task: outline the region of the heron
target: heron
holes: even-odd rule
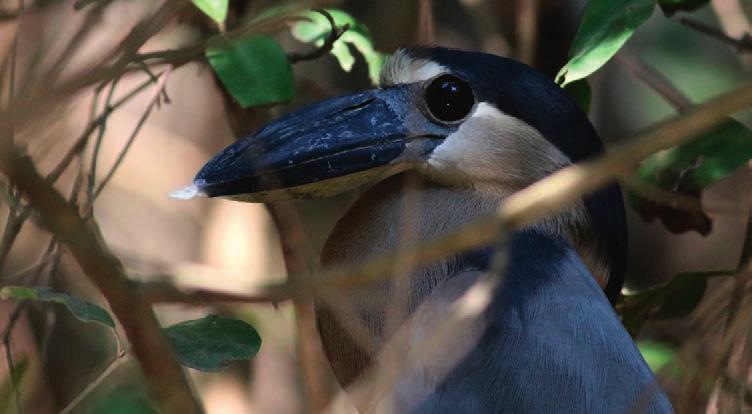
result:
[[[378,88],[323,101],[283,116],[218,153],[199,172],[183,196],[203,195],[252,202],[324,197],[369,185],[334,227],[323,248],[321,266],[330,266],[389,252],[457,229],[472,220],[492,213],[507,197],[560,169],[603,153],[603,144],[587,116],[562,88],[544,75],[517,61],[489,54],[438,47],[417,47],[396,50],[383,65]],[[625,280],[627,233],[623,200],[617,183],[587,195],[555,216],[514,231],[507,238],[504,270],[494,269],[496,245],[483,246],[404,271],[397,268],[381,282],[355,290],[339,298],[343,306],[317,300],[317,324],[326,355],[341,386],[356,384],[379,360],[379,353],[397,332],[406,332],[408,348],[422,335],[441,324],[454,301],[490,272],[498,271],[501,279],[476,319],[458,331],[450,350],[440,350],[401,371],[387,390],[394,412],[417,413],[672,413],[672,406],[612,307]],[[348,322],[360,322],[368,338],[358,341],[348,332]],[[374,401],[355,403],[361,411],[374,411]],[[405,349],[405,355],[421,355],[421,349]],[[342,308],[351,314],[337,315]]]

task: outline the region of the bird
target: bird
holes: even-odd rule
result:
[[[504,242],[482,246],[406,270],[399,263],[382,281],[316,303],[317,326],[327,358],[339,383],[349,391],[385,362],[383,351],[398,337],[403,339],[398,370],[387,384],[352,399],[361,412],[440,413],[673,413],[671,404],[614,310],[626,273],[627,233],[624,203],[617,183],[592,192],[554,216],[532,225],[508,231]],[[484,53],[432,46],[397,49],[384,63],[377,88],[323,101],[282,116],[249,136],[235,142],[208,161],[178,197],[208,196],[255,202],[326,197],[359,188],[366,188],[332,229],[321,254],[321,266],[334,266],[386,254],[459,228],[474,219],[493,213],[510,195],[567,166],[598,156],[605,148],[587,116],[564,89],[536,70],[512,59]],[[501,281],[485,290],[487,304],[454,332],[446,346],[427,347],[426,339],[452,317],[453,304],[491,275]],[[354,323],[361,327],[361,339],[350,331]]]

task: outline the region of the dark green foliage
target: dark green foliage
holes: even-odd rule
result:
[[[673,194],[693,198],[699,202],[702,190],[727,176],[736,169],[745,165],[752,157],[752,132],[739,122],[731,119],[705,135],[676,147],[653,155],[645,160],[636,173],[636,178],[640,184],[646,184]],[[669,230],[678,233],[693,230],[703,234],[709,233],[711,229],[710,219],[701,210],[690,211],[675,204],[660,203],[633,193],[630,198],[633,206],[646,221],[660,218]]]
[[[49,288],[43,287],[37,287],[31,288],[15,286],[7,286],[0,289],[0,298],[5,299],[28,300],[34,300],[57,303],[65,305],[72,314],[78,319],[85,322],[96,322],[107,326],[111,328],[115,328],[115,324],[112,318],[106,310],[99,306],[89,302],[80,299],[65,293],[56,292]]]
[[[624,294],[617,305],[617,310],[621,317],[623,323],[632,336],[637,334],[645,321],[649,319],[664,319],[685,317],[694,310],[701,300],[707,287],[707,280],[712,277],[733,275],[732,271],[706,271],[704,272],[692,272],[679,274],[666,283],[655,287],[637,292]]]
[[[588,76],[605,64],[626,42],[638,27],[646,21],[652,14],[655,7],[654,0],[590,0],[586,6],[576,35],[569,52],[570,60],[559,72],[556,78],[557,82],[564,86],[570,83]]]
[[[350,28],[334,43],[330,53],[336,58],[342,69],[349,73],[356,61],[349,46],[353,47],[363,56],[367,63],[372,83],[377,84],[380,71],[384,61],[384,55],[374,49],[371,36],[367,27],[348,14],[338,9],[326,9],[338,27],[348,26]],[[331,24],[325,16],[318,12],[312,11],[301,14],[304,19],[296,23],[292,28],[291,32],[295,38],[302,42],[311,43],[320,48],[331,31]]]
[[[246,322],[239,320],[217,315],[210,315],[202,319],[186,321],[166,328],[165,333],[172,344],[179,360],[184,366],[207,372],[215,372],[226,366],[231,362],[250,359],[259,351],[261,344],[261,339],[256,330]]]
[[[294,95],[294,81],[291,66],[284,51],[273,39],[264,36],[255,35],[224,42],[206,49],[206,56],[214,71],[225,87],[241,106],[246,107],[285,102],[291,100]]]

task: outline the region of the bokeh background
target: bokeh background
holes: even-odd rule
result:
[[[168,277],[180,286],[202,287],[242,293],[267,282],[284,280],[286,273],[276,231],[264,206],[211,199],[181,201],[168,198],[170,191],[185,186],[208,158],[237,137],[226,115],[225,98],[206,63],[196,61],[171,73],[166,88],[170,103],[163,102],[148,119],[109,185],[93,207],[104,238],[124,263],[130,275],[147,280]],[[363,0],[316,2],[347,11],[370,29],[376,49],[388,53],[399,47],[425,42],[516,57],[552,77],[564,65],[585,1],[556,0]],[[252,322],[263,338],[262,351],[250,362],[233,364],[218,374],[190,372],[208,413],[255,413],[278,414],[307,412],[293,308],[288,304],[199,307],[167,305],[157,307],[161,323],[168,324],[213,313],[228,313]],[[15,361],[27,361],[20,388],[25,413],[52,413],[63,408],[111,364],[117,349],[113,335],[105,328],[75,320],[61,306],[33,305],[22,315],[11,336]],[[645,223],[634,211],[628,210],[630,234],[629,288],[636,289],[660,283],[680,272],[736,268],[750,208],[750,173],[745,167],[703,193],[703,204],[714,223],[710,235],[669,233],[659,222]],[[752,58],[656,12],[619,54],[639,58],[662,73],[696,103],[750,80]],[[617,58],[589,79],[593,94],[590,117],[605,142],[613,144],[658,121],[676,114],[676,110],[636,77]],[[0,20],[0,48],[8,52],[18,29],[19,77],[27,76],[24,65],[38,58],[39,51],[60,51],[83,20],[70,1],[28,1],[23,19]],[[34,127],[21,130],[16,138],[43,170],[51,168],[88,123],[91,94],[83,90],[62,107],[39,115]],[[365,62],[359,58],[350,73],[344,72],[330,54],[294,67],[298,95],[291,103],[257,110],[260,122],[322,98],[371,87]],[[77,45],[70,67],[95,61],[156,6],[152,0],[111,1],[97,22],[92,35]],[[73,412],[91,413],[140,412],[146,398],[134,363],[128,361],[116,368]],[[24,226],[0,273],[0,285],[28,283],[24,269],[36,262],[49,243],[50,235],[31,220]],[[146,92],[111,115],[102,142],[99,174],[104,174],[123,148],[150,98]],[[325,200],[295,202],[311,245],[319,249],[332,225],[356,196],[352,193]],[[749,32],[750,0],[715,0],[692,16],[737,37]],[[64,254],[59,266],[46,270],[42,280],[59,289],[104,305],[103,300],[71,259]],[[639,339],[656,341],[678,351],[689,338],[703,335],[694,316],[649,324]],[[205,34],[200,24],[188,17],[173,21],[143,47],[145,52],[187,45]],[[0,412],[13,412],[6,362],[0,359]],[[253,16],[278,2],[252,0],[233,5],[241,14]],[[273,35],[289,51],[311,48],[296,41],[284,28]],[[139,73],[121,79],[116,94],[142,82],[146,75]],[[0,300],[0,326],[5,326],[14,302]],[[715,280],[705,296],[728,291],[729,280]],[[76,173],[68,170],[59,183],[60,190],[69,191]],[[17,10],[17,1],[2,1],[0,10]],[[0,219],[4,220],[8,207],[0,202]],[[673,397],[680,394],[665,379]],[[705,411],[703,398],[696,411]]]

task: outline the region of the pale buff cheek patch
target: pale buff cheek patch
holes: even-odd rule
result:
[[[489,103],[482,102],[477,104],[471,115],[465,120],[457,131],[446,138],[446,140],[433,151],[428,161],[430,167],[437,170],[450,169],[454,172],[481,181],[490,179],[512,191],[519,190],[521,185],[526,185],[547,175],[553,171],[570,164],[570,160],[535,129],[520,119],[507,115]]]

